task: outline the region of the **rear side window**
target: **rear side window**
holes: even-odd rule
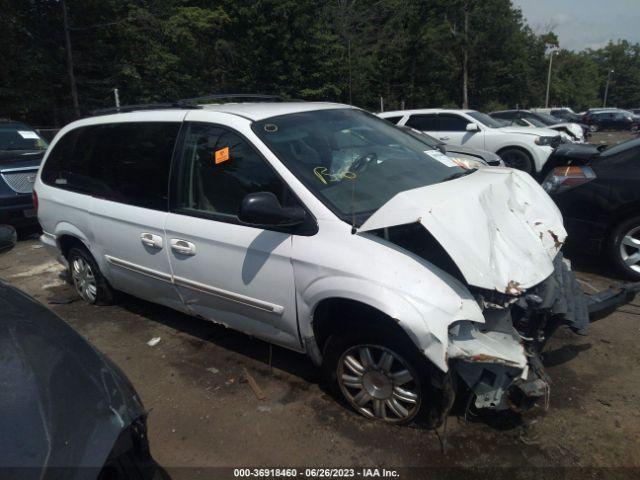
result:
[[[216,216],[231,217],[232,221],[238,215],[241,203],[245,196],[250,193],[265,191],[274,193],[284,207],[296,203],[284,183],[267,163],[244,138],[230,130],[211,124],[192,123],[187,127],[181,159],[177,205],[178,210],[184,213],[204,213]]]
[[[168,188],[171,159],[180,124],[173,122],[147,122],[145,123],[118,123],[83,127],[69,133],[57,143],[43,169],[42,178],[45,183],[61,188],[75,191],[114,201],[156,210],[168,210]]]
[[[438,131],[438,119],[437,115],[411,115],[405,124],[415,129],[422,131]]]
[[[439,116],[440,131],[466,131],[466,127],[469,121],[461,117],[454,115],[443,114]]]

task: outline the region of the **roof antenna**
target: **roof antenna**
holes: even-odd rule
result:
[[[356,224],[355,211],[355,183],[356,183],[355,179],[352,179],[352,186],[351,207],[351,213],[352,221],[351,234],[356,234],[357,232]]]

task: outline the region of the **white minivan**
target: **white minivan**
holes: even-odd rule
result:
[[[588,321],[584,297],[559,250],[566,236],[558,208],[528,174],[508,168],[466,169],[394,126],[358,108],[339,104],[302,102],[261,103],[257,102],[145,108],[79,120],[63,128],[52,142],[38,175],[34,192],[44,245],[53,248],[68,267],[79,295],[90,304],[111,304],[117,290],[206,319],[305,354],[324,370],[334,390],[362,415],[398,424],[420,420],[436,426],[450,409],[459,381],[468,385],[475,407],[492,409],[525,408],[548,393],[548,380],[538,357],[546,338],[563,322],[580,331]]]

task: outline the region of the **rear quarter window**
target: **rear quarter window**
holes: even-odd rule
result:
[[[82,127],[68,133],[56,143],[43,169],[42,176],[43,182],[49,185],[135,206],[158,210],[168,210],[168,186],[171,161],[180,123],[174,122],[141,122],[106,124]]]

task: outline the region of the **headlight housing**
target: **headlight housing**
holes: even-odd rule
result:
[[[541,187],[549,194],[558,194],[589,182],[596,178],[596,174],[590,167],[582,166],[567,166],[563,167],[556,167],[549,173]]]
[[[558,137],[554,136],[540,136],[535,139],[535,143],[538,145],[543,146],[552,146],[557,143],[559,143],[558,141]]]

